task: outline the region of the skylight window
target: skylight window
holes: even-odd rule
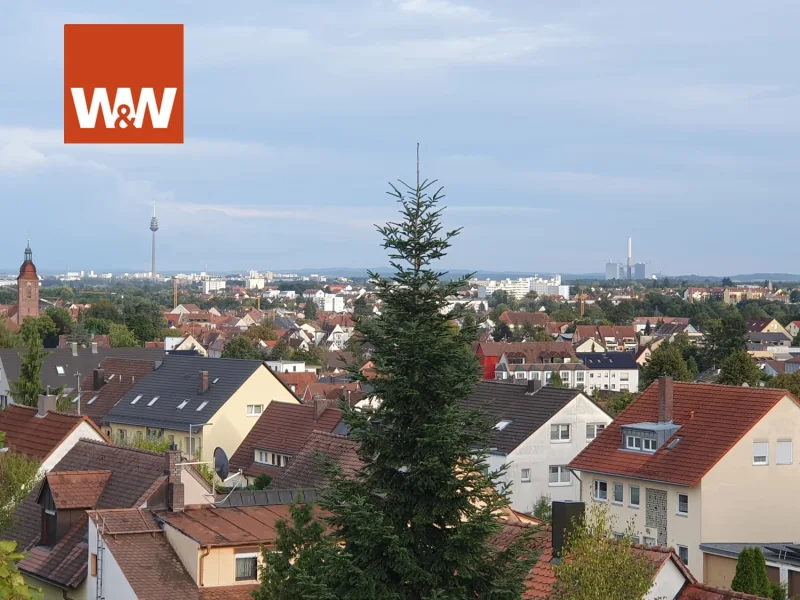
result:
[[[668,450],[671,450],[675,448],[682,439],[681,437],[678,437],[671,441],[667,447]]]
[[[200,411],[206,406],[208,402],[206,401],[205,401],[201,403],[196,410],[196,411]]]
[[[63,366],[59,365],[57,365],[56,368],[57,374],[60,376],[64,376],[65,374],[65,370]]]
[[[116,375],[117,374],[111,374],[108,378],[108,382],[112,381]]]
[[[151,406],[155,404],[155,403],[159,398],[159,396],[154,396],[153,399],[148,402],[147,406]]]
[[[220,378],[218,376],[217,378],[213,378],[215,379],[211,382],[214,384],[218,383],[218,382]]]
[[[137,403],[142,397],[141,393],[140,395],[137,395],[131,402],[132,405]]]
[[[508,420],[501,420],[492,428],[497,431],[501,431],[505,429],[512,421]]]
[[[78,394],[72,401],[73,403],[77,403],[80,399],[81,398],[81,394]]]
[[[177,406],[177,409],[182,409],[188,404],[189,400],[188,399],[183,401]]]
[[[87,403],[88,405],[92,404],[98,397],[98,395],[94,395]]]

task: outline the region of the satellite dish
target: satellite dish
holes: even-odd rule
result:
[[[224,481],[229,476],[229,460],[223,448],[217,447],[214,452],[214,469],[217,475]]]

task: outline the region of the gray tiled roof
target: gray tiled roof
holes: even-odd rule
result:
[[[503,429],[494,432],[491,445],[498,450],[507,454],[515,449],[576,397],[581,391],[573,389],[544,387],[532,394],[528,393],[527,386],[493,381],[483,381],[477,384],[474,394],[462,401],[462,407],[470,409],[484,409],[495,423],[502,421],[511,421]]]
[[[633,352],[606,352],[604,353],[577,353],[576,357],[590,369],[625,369],[636,370],[639,366],[636,362]]]
[[[213,416],[258,369],[265,369],[271,373],[261,361],[177,356],[167,355],[159,367],[146,375],[126,393],[107,415],[104,422],[155,427],[188,431],[189,425],[210,422]],[[202,370],[208,372],[209,387],[205,393],[199,393],[199,374]],[[188,401],[182,409],[177,408],[183,401]],[[133,400],[140,396],[139,400],[132,404]],[[157,397],[156,403],[149,404]],[[205,401],[203,408],[198,410]]]
[[[316,491],[313,489],[279,490],[237,490],[224,497],[223,501],[216,504],[217,507],[269,506],[270,505],[287,505],[299,501],[303,503],[312,503],[316,501]]]
[[[91,348],[78,348],[76,357],[70,348],[64,349],[45,349],[48,354],[43,362],[41,377],[41,382],[44,387],[50,386],[52,390],[64,384],[67,388],[75,388],[77,384],[76,372],[86,377],[106,358],[122,358],[152,360],[159,360],[165,356],[165,351],[161,349],[137,348],[98,348],[96,353],[92,352]],[[27,351],[26,347],[25,348],[0,349],[0,394],[9,382],[18,379],[23,356]],[[57,367],[62,367],[63,376],[59,374]]]

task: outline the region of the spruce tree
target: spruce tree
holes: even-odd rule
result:
[[[342,401],[341,406],[352,439],[360,442],[359,456],[365,466],[350,479],[334,475],[319,504],[330,513],[331,536],[342,543],[304,570],[301,557],[292,564],[299,570],[311,571],[318,586],[300,599],[336,597],[352,600],[410,600],[519,599],[532,558],[522,550],[525,539],[500,552],[491,541],[501,528],[497,513],[508,504],[507,496],[496,488],[503,472],[489,474],[485,456],[492,424],[487,421],[483,412],[462,410],[459,403],[473,392],[479,376],[479,365],[469,345],[477,336],[477,328],[468,322],[459,330],[450,323],[465,316],[463,309],[446,310],[448,298],[465,285],[467,280],[448,280],[432,264],[443,257],[459,230],[443,232],[439,203],[443,197],[441,189],[431,194],[435,181],[419,181],[413,186],[392,187],[390,194],[399,202],[402,221],[379,227],[395,273],[389,280],[371,271],[382,307],[379,317],[358,320],[357,326],[363,341],[375,347],[372,356],[378,376],[370,379],[379,406],[355,411]],[[258,598],[282,598],[262,585]],[[364,379],[353,365],[354,376]]]

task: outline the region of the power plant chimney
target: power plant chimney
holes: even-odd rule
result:
[[[158,222],[155,211],[155,201],[153,201],[153,216],[150,223],[150,229],[152,233],[152,263],[151,278],[156,278],[156,232],[159,227]]]
[[[628,239],[627,269],[627,279],[630,280],[632,279],[632,239],[630,236]]]

